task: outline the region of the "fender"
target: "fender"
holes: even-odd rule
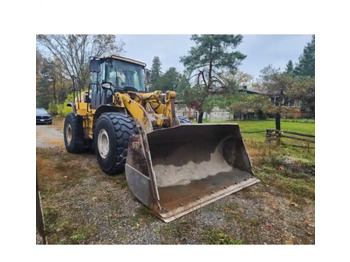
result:
[[[76,109],[74,103],[70,102],[66,104],[66,106],[71,107],[72,107],[73,111],[74,114],[77,115]]]
[[[117,112],[126,113],[124,107],[119,107],[107,105],[100,105],[95,112],[94,122],[95,121],[96,121],[102,113],[107,112]]]

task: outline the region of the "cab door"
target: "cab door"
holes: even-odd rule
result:
[[[92,66],[92,60],[90,63],[90,67],[91,87],[92,91],[91,92],[91,103],[90,108],[93,109],[97,109],[102,103],[102,92],[105,90],[102,90],[101,85],[103,79],[105,79],[105,76],[104,63],[100,63],[98,67],[97,66],[97,65]]]

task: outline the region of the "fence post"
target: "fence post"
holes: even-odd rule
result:
[[[38,179],[37,170],[36,172],[36,226],[39,233],[42,238],[43,244],[47,244],[46,236],[45,232],[44,219],[41,202],[39,189],[38,186]]]
[[[269,129],[266,129],[266,136],[265,141],[269,142]]]

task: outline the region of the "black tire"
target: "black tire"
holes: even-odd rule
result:
[[[187,117],[181,116],[177,116],[178,119],[180,124],[192,124],[192,123]]]
[[[120,113],[111,112],[107,113],[104,113],[98,118],[94,133],[94,146],[97,159],[102,171],[110,175],[124,172],[128,146],[130,136],[134,134],[138,133],[134,120],[130,116]]]
[[[75,113],[71,113],[66,116],[64,124],[64,129],[63,131],[64,135],[64,139],[66,150],[71,153],[81,153],[85,151],[84,142],[83,121],[82,117],[74,114]]]

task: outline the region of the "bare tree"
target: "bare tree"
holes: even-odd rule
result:
[[[37,35],[36,39],[39,46],[47,51],[47,56],[52,58],[52,60],[58,59],[62,64],[65,74],[73,80],[76,78],[77,82],[78,88],[82,89],[86,87],[89,80],[89,66],[88,66],[90,57],[95,56],[100,56],[110,54],[120,55],[123,51],[124,43],[117,43],[116,40],[115,35],[87,35],[83,34],[69,35],[58,35]]]

